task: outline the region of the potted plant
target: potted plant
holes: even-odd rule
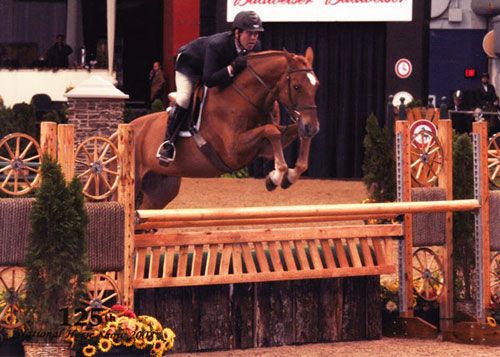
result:
[[[48,156],[44,156],[41,169],[42,175],[42,182],[31,211],[31,231],[25,259],[26,277],[26,317],[27,335],[32,338],[24,344],[26,356],[36,353],[42,349],[51,349],[48,355],[69,356],[69,349],[64,340],[64,335],[71,322],[64,319],[76,304],[78,297],[84,291],[91,276],[86,247],[85,232],[87,221],[80,181],[75,178],[67,186],[59,165]]]

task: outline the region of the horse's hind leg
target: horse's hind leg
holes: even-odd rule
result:
[[[289,168],[282,181],[281,186],[284,189],[288,188],[294,183],[298,180],[302,173],[307,170],[308,166],[308,162],[309,154],[310,150],[311,138],[300,138],[300,144],[299,155],[294,168],[291,169]]]
[[[142,180],[141,190],[143,194],[143,200],[140,207],[142,209],[162,209],[171,201],[176,197],[179,191],[181,181],[181,177],[169,176],[165,176],[150,172],[146,174]]]

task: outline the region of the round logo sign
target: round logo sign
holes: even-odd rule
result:
[[[422,119],[414,122],[410,127],[410,133],[412,138],[414,138],[415,144],[421,147],[425,146],[429,144],[432,145],[433,137],[437,137],[437,129],[434,123],[428,120]],[[429,134],[434,134],[432,135]]]
[[[412,71],[412,64],[409,60],[405,58],[401,58],[396,62],[395,67],[395,72],[398,77],[402,79],[408,78],[411,75]]]

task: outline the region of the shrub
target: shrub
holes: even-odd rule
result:
[[[365,150],[364,159],[362,167],[364,175],[363,181],[369,193],[371,198],[378,202],[394,201],[396,196],[396,178],[394,154],[394,150],[391,138],[392,133],[388,132],[387,128],[381,129],[375,116],[372,113],[367,120],[366,129],[366,135],[363,142]]]

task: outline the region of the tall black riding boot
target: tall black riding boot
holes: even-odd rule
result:
[[[176,152],[175,141],[179,132],[183,122],[188,112],[188,110],[178,105],[175,105],[170,112],[168,122],[166,135],[165,140],[158,149],[156,156],[162,165],[167,166],[175,160]]]

